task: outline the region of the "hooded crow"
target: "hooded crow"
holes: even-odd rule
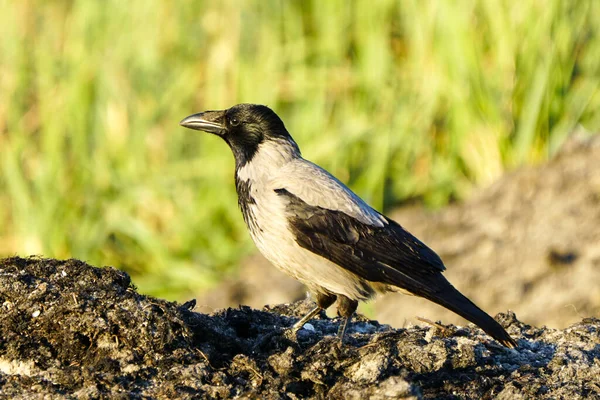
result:
[[[238,203],[251,236],[261,253],[275,266],[303,283],[316,296],[316,307],[293,326],[296,332],[308,321],[337,300],[338,314],[344,318],[338,333],[342,341],[348,322],[357,308],[358,302],[370,299],[377,293],[396,291],[423,297],[452,311],[474,323],[506,347],[515,347],[516,343],[501,325],[453,287],[442,274],[446,267],[437,254],[397,223],[373,209],[341,182],[325,170],[302,157],[299,148],[276,113],[264,105],[240,104],[223,111],[208,111],[191,115],[179,122],[182,126],[211,133],[220,137],[231,147],[235,160],[235,181],[238,197]]]

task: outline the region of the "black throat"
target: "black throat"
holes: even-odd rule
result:
[[[251,141],[245,142],[240,143],[240,140],[231,139],[225,138],[225,140],[231,149],[234,156],[236,167],[236,171],[243,167],[252,160],[258,151],[258,149],[260,142]],[[237,176],[236,179],[237,182]]]

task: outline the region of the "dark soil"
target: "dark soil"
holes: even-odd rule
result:
[[[311,308],[313,303],[306,301],[254,310],[247,307],[222,310],[209,315],[192,312],[193,302],[182,305],[138,294],[128,275],[112,268],[96,268],[77,260],[60,260],[18,257],[0,260],[0,396],[7,398],[325,398],[355,399],[414,398],[514,399],[525,398],[600,398],[600,320],[588,318],[563,330],[538,328],[523,324],[511,313],[497,315],[497,319],[519,342],[517,350],[504,349],[473,325],[464,328],[436,325],[396,329],[359,317],[352,323],[345,343],[341,345],[335,336],[339,321],[321,316],[294,337],[285,329]]]

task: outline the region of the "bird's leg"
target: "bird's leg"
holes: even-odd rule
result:
[[[319,313],[322,309],[321,307],[317,306],[314,308],[300,320],[296,323],[293,325],[292,330],[293,332],[297,332],[299,330],[311,319]]]
[[[326,309],[334,303],[336,299],[336,295],[330,294],[326,294],[318,293],[316,296],[316,307],[307,314],[292,327],[292,331],[296,332],[302,328],[307,322],[315,316],[322,310]]]
[[[342,295],[338,295],[338,315],[344,318],[344,319],[339,328],[338,333],[338,337],[343,344],[343,340],[346,330],[347,326],[358,306],[358,300],[352,300],[347,297]]]

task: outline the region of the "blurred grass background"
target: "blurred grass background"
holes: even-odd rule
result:
[[[410,199],[435,207],[466,197],[474,187],[487,185],[508,169],[548,159],[575,128],[593,132],[600,129],[600,4],[596,1],[525,0],[483,1],[265,1],[20,1],[0,0],[0,255],[35,254],[58,258],[76,257],[98,265],[112,265],[129,271],[142,292],[173,298],[183,298],[233,273],[240,258],[254,250],[237,208],[233,179],[233,159],[225,144],[217,138],[180,128],[177,121],[192,113],[247,102],[268,104],[282,117],[306,157],[326,167],[377,208],[386,210]]]

